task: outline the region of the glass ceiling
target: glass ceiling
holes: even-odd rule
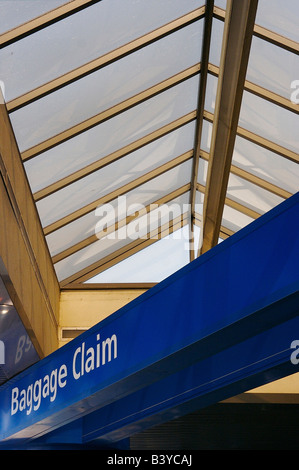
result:
[[[208,178],[217,131],[215,123],[220,108],[217,88],[226,68],[222,53],[229,2],[218,0],[206,3],[202,0],[78,0],[0,0],[0,83],[25,169],[58,278],[62,287],[85,282],[158,282],[199,255],[205,235],[205,206],[214,195]],[[299,167],[298,115],[299,111],[299,2],[295,0],[258,0],[239,112],[233,114],[237,124],[224,202],[221,208],[216,239],[221,242],[298,191]]]

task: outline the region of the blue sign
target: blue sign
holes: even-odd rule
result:
[[[5,384],[0,388],[1,440],[13,435],[17,438],[36,437],[85,415],[103,408],[140,390],[184,372],[223,351],[279,325],[298,318],[298,288],[299,242],[294,225],[298,227],[298,194],[237,234],[219,245],[91,329]]]

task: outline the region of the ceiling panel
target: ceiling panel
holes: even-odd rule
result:
[[[10,114],[21,152],[78,124],[138,94],[200,62],[202,39],[203,20],[200,20],[111,64],[44,97]],[[151,73],[144,73],[150,67]],[[139,100],[144,99],[143,94]]]
[[[255,220],[255,219],[225,204],[224,208],[222,220],[222,225],[228,228],[234,232],[236,232],[241,229],[243,228]]]

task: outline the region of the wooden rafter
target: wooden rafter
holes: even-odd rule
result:
[[[198,98],[196,127],[194,147],[194,153],[192,170],[191,181],[190,203],[191,207],[190,222],[190,262],[195,258],[194,243],[194,226],[195,212],[196,190],[200,153],[200,149],[202,132],[204,108],[208,70],[211,35],[213,14],[214,0],[209,0],[206,5],[205,23],[204,27],[201,60],[201,69],[199,91]]]

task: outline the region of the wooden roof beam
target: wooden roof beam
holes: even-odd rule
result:
[[[206,95],[206,87],[208,74],[209,60],[209,56],[211,37],[212,24],[213,16],[214,0],[208,0],[206,6],[205,22],[204,27],[201,60],[201,71],[199,89],[197,109],[197,117],[195,138],[194,147],[194,153],[192,170],[191,181],[190,201],[191,209],[190,234],[190,262],[196,257],[194,246],[194,231],[195,215],[196,189],[197,183],[201,141],[203,122],[205,97]]]

